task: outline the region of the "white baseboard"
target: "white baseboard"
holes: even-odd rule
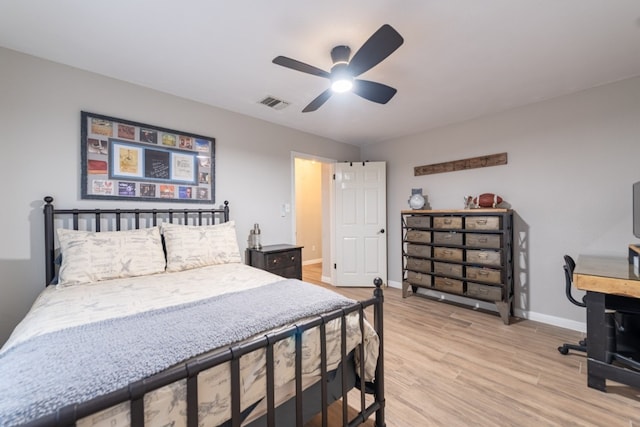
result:
[[[304,261],[302,263],[303,266],[314,264],[322,263],[322,258],[318,258],[320,259],[315,259]]]
[[[524,311],[520,309],[514,309],[514,314],[519,317],[563,328],[581,332],[586,332],[586,323],[544,314],[528,311]]]
[[[514,308],[514,315],[517,317],[568,329],[581,332],[586,332],[586,323],[544,314],[523,310],[518,308]],[[497,312],[494,305],[490,303],[478,302],[464,298],[458,298],[452,295],[441,293],[429,290],[423,290],[426,294],[440,298],[445,299],[470,305],[468,301],[474,301],[473,307],[477,307]],[[401,283],[396,281],[389,281],[388,285],[393,288],[402,289]]]
[[[328,284],[333,285],[332,280],[331,282],[331,277],[327,276],[321,276],[321,281],[324,283]]]

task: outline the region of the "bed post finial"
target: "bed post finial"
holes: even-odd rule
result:
[[[52,196],[46,196],[45,195],[44,200],[48,206],[49,205],[54,201],[52,200],[54,200]]]
[[[229,220],[229,202],[230,201],[226,200],[224,202],[224,222],[228,222]]]

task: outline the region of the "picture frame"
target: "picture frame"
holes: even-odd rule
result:
[[[81,199],[127,200],[188,203],[215,203],[215,138],[195,134],[103,115],[81,111]]]

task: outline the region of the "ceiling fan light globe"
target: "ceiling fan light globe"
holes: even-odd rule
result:
[[[351,90],[353,86],[353,82],[351,80],[347,79],[341,79],[333,82],[331,86],[332,90],[337,93],[343,93]]]

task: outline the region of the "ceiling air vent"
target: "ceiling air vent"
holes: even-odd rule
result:
[[[264,105],[277,110],[281,110],[285,108],[290,105],[290,103],[270,96],[268,96],[258,102]]]

